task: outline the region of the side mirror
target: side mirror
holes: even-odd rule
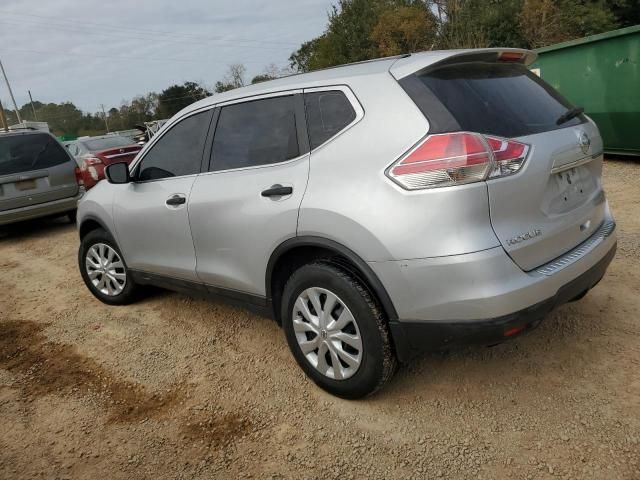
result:
[[[131,181],[128,164],[125,162],[118,162],[108,165],[105,169],[105,175],[109,183],[116,184],[125,184]]]

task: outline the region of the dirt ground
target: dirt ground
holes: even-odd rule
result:
[[[78,241],[76,229],[61,218],[5,228],[0,235],[0,478],[208,479],[215,478],[505,478],[528,479],[563,478],[640,479],[640,161],[608,160],[605,167],[605,186],[618,223],[619,251],[604,280],[581,301],[558,308],[536,331],[500,346],[429,355],[402,368],[384,390],[363,401],[346,401],[329,396],[307,380],[290,355],[282,332],[275,323],[237,308],[160,291],[129,307],[107,307],[93,298],[83,284],[75,264]]]

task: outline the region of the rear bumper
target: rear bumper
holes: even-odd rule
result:
[[[0,225],[5,225],[22,221],[59,214],[75,210],[79,201],[84,194],[84,189],[81,189],[79,193],[75,196],[53,201],[0,212]]]
[[[395,321],[389,323],[399,361],[407,361],[421,352],[436,350],[443,348],[473,344],[490,345],[500,343],[537,327],[549,312],[558,306],[580,297],[600,281],[616,252],[615,242],[604,257],[582,274],[560,288],[555,295],[543,301],[513,313],[499,317],[479,320],[419,322]]]

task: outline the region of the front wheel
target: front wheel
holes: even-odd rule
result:
[[[289,346],[297,362],[305,372],[318,386],[335,395],[345,398],[359,398],[372,393],[382,387],[395,371],[397,360],[391,348],[389,333],[383,312],[369,292],[357,278],[339,267],[327,262],[319,262],[303,266],[292,275],[284,288],[281,317]]]
[[[125,262],[119,249],[115,242],[105,230],[93,230],[81,240],[78,257],[79,268],[83,279],[90,292],[102,302],[113,305],[122,305],[130,303],[134,300],[137,287],[130,275]]]

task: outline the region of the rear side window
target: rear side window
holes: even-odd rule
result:
[[[63,146],[48,134],[30,134],[28,135],[0,136],[0,175],[7,175],[49,168],[71,161],[71,159],[65,151]]]
[[[204,146],[211,118],[212,110],[199,113],[180,121],[162,136],[152,147],[142,160],[139,169],[138,180],[145,181],[195,174],[200,172]]]
[[[320,92],[306,93],[304,96],[310,145],[312,149],[320,145],[338,133],[356,119],[356,113],[351,104],[343,92],[339,91],[324,91]]]
[[[221,108],[214,139],[212,151],[212,170],[216,171],[272,164],[292,159],[300,155],[296,126],[294,96],[288,96],[270,98],[230,105]]]
[[[579,124],[585,121],[583,114],[560,125],[556,124],[558,118],[572,106],[553,88],[522,65],[478,62],[444,66],[400,81],[402,85],[432,124],[431,134],[458,129],[507,137],[515,137],[534,134]],[[420,81],[415,83],[415,77]]]

